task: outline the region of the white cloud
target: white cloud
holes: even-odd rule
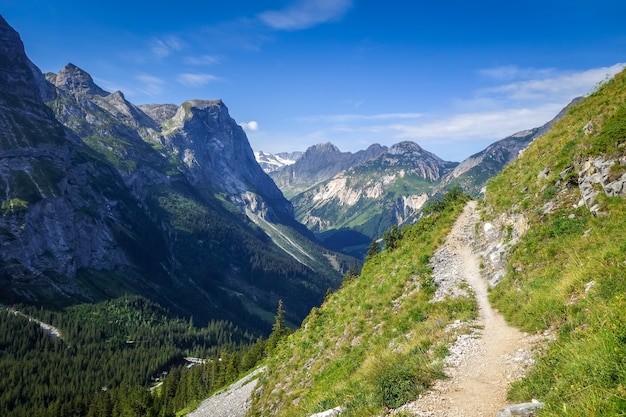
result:
[[[245,130],[252,131],[257,131],[258,129],[258,122],[256,121],[252,121],[248,122],[242,122],[238,124]]]
[[[259,19],[271,28],[279,30],[295,30],[306,29],[322,23],[338,19],[352,6],[352,0],[297,0],[290,6],[282,10],[274,11],[267,11],[258,15]]]
[[[504,66],[501,66],[479,70],[479,73],[484,76],[497,80],[518,79],[522,78],[526,79],[531,78],[540,78],[548,76],[555,71],[553,68],[540,69],[530,68],[524,68],[514,65],[508,65]]]
[[[220,60],[218,57],[211,55],[203,55],[199,56],[189,56],[185,58],[185,63],[190,65],[201,66],[208,66],[216,64],[220,62]]]
[[[380,114],[367,115],[357,114],[346,114],[324,115],[306,116],[298,118],[299,121],[312,122],[319,122],[342,123],[356,121],[366,122],[369,121],[392,120],[397,119],[417,119],[424,115],[420,113],[382,113]]]
[[[143,84],[136,88],[137,91],[146,95],[151,96],[156,96],[160,94],[163,90],[164,80],[154,76],[147,74],[141,74],[135,77],[135,78]]]
[[[203,73],[182,73],[177,77],[177,81],[181,84],[188,86],[202,86],[207,84],[213,82],[220,80],[220,78],[215,76],[211,74]]]
[[[606,67],[591,69],[586,71],[557,74],[551,77],[528,79],[481,90],[478,94],[485,95],[495,95],[509,100],[558,101],[567,101],[578,95],[585,95],[590,93],[596,88],[598,84],[613,76],[624,68],[624,64],[617,64],[610,67]],[[553,74],[553,70],[546,70],[545,74]],[[501,75],[507,72],[502,70]],[[515,71],[508,72],[512,75]],[[535,75],[542,74],[538,71]]]
[[[538,107],[530,108],[516,108],[497,111],[458,114],[419,124],[398,124],[386,126],[397,133],[393,136],[398,139],[423,140],[441,139],[454,140],[491,139],[496,140],[504,138],[520,131],[540,126],[556,116],[563,106],[561,104],[549,103]]]
[[[153,38],[152,43],[151,49],[154,55],[155,55],[159,58],[163,58],[168,56],[174,51],[178,51],[182,50],[183,46],[182,41],[178,37],[174,36],[169,36],[163,39]]]

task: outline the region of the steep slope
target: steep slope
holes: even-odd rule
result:
[[[0,114],[0,187],[4,190],[0,220],[0,273],[2,301],[42,301],[58,305],[73,299],[86,299],[90,297],[89,283],[73,278],[80,277],[84,268],[107,269],[124,269],[133,263],[122,242],[132,240],[138,245],[138,252],[143,254],[142,243],[152,242],[150,260],[155,264],[154,271],[161,271],[164,267],[157,259],[167,262],[164,243],[146,215],[136,208],[137,202],[128,191],[115,169],[99,160],[78,138],[63,127],[41,100],[40,95],[50,96],[54,93],[37,68],[27,59],[19,36],[4,20],[0,19],[1,48],[0,95],[2,110]],[[128,287],[120,286],[119,291],[124,291]]]
[[[624,298],[626,279],[624,218],[626,214],[626,152],[626,72],[621,72],[580,103],[572,107],[562,120],[554,124],[552,131],[533,142],[520,157],[489,183],[486,194],[486,211],[489,215],[484,230],[503,236],[504,247],[511,246],[509,255],[496,252],[484,259],[504,262],[486,262],[486,267],[500,275],[492,294],[492,300],[511,322],[527,330],[553,330],[557,338],[545,352],[529,376],[509,393],[513,399],[536,398],[546,403],[545,416],[620,415],[626,407],[626,387]]]
[[[444,161],[412,142],[402,142],[393,146],[378,156],[339,173],[331,179],[292,198],[297,218],[315,232],[329,245],[344,251],[351,251],[362,258],[371,240],[380,236],[393,225],[401,225],[414,221],[422,206],[432,194],[435,187],[444,175],[456,166],[456,163]]]
[[[327,180],[345,170],[374,158],[388,149],[377,144],[372,145],[365,150],[354,153],[348,152],[342,152],[334,145],[329,143],[315,145],[307,149],[301,157],[292,165],[287,166],[269,174],[288,199]]]
[[[405,229],[395,249],[372,256],[364,265],[361,275],[347,280],[337,292],[329,296],[320,308],[313,309],[301,328],[283,341],[268,361],[266,375],[259,381],[260,393],[254,399],[249,415],[302,416],[342,406],[345,416],[367,416],[382,415],[385,409],[397,407],[416,398],[438,378],[443,376],[443,366],[448,344],[460,334],[470,332],[470,325],[464,322],[476,318],[477,307],[475,302],[462,287],[457,298],[441,298],[437,296],[438,284],[433,280],[431,258],[465,205],[465,196],[457,195],[445,199],[438,212]]]
[[[4,192],[0,222],[1,302],[26,302],[54,306],[113,297],[127,293],[141,294],[187,316],[193,315],[200,324],[211,319],[226,319],[254,332],[270,330],[278,299],[284,300],[289,320],[297,324],[321,299],[328,288],[337,286],[341,273],[332,269],[329,258],[339,270],[347,262],[320,248],[305,228],[294,220],[291,205],[256,163],[246,137],[221,101],[190,101],[173,109],[171,105],[147,106],[150,116],[124,98],[121,92],[108,93],[96,85],[90,75],[70,63],[57,74],[42,75],[26,57],[19,35],[2,19],[2,78],[0,86],[3,112],[0,118],[0,184]]]
[[[471,156],[464,160],[451,172],[444,176],[442,180],[442,188],[447,189],[458,186],[471,195],[477,197],[481,194],[488,180],[497,174],[508,164],[515,160],[519,155],[533,140],[549,131],[554,123],[563,117],[571,106],[578,102],[583,98],[576,98],[550,121],[542,126],[518,132],[508,137],[495,142],[482,151]]]

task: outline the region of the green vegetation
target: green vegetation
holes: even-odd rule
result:
[[[626,275],[626,230],[623,225],[626,214],[626,202],[623,197],[607,197],[601,192],[597,200],[602,215],[594,216],[584,206],[576,208],[581,196],[577,185],[577,169],[588,159],[600,156],[606,160],[623,156],[626,137],[626,73],[622,72],[592,95],[571,109],[570,113],[553,127],[552,131],[534,142],[519,160],[509,166],[489,184],[486,196],[486,212],[495,217],[502,213],[523,213],[530,225],[530,229],[513,248],[509,258],[509,269],[504,279],[491,294],[491,300],[506,316],[508,320],[527,331],[551,330],[557,338],[541,355],[536,365],[527,377],[513,386],[509,397],[516,402],[536,398],[547,403],[540,416],[623,416],[626,409]],[[610,173],[616,178],[624,172],[619,163]],[[539,172],[548,172],[546,177],[537,176]],[[592,129],[583,129],[591,121]],[[567,167],[574,167],[568,174]]]
[[[430,303],[435,288],[432,281],[429,259],[446,235],[467,201],[466,195],[458,194],[445,200],[438,211],[420,220],[416,225],[393,232],[398,237],[395,246],[379,253],[373,251],[358,276],[351,273],[337,292],[328,295],[323,305],[312,310],[300,329],[278,344],[273,355],[268,361],[268,372],[261,382],[263,391],[253,404],[252,415],[303,416],[341,405],[346,407],[345,416],[379,415],[385,408],[398,406],[415,398],[437,378],[441,378],[446,347],[456,334],[446,330],[446,325],[455,320],[470,320],[476,316],[477,306],[472,298],[463,298]]]
[[[27,211],[28,207],[28,202],[25,201],[18,198],[14,198],[7,201],[3,201],[1,205],[1,211],[3,215],[12,214],[22,211]]]
[[[212,322],[204,328],[196,328],[190,320],[181,320],[172,316],[159,306],[143,298],[131,296],[96,304],[78,305],[61,311],[53,312],[23,306],[19,307],[20,315],[5,309],[0,310],[0,366],[4,375],[0,380],[0,414],[7,417],[28,416],[73,416],[108,417],[129,416],[146,417],[173,416],[175,412],[201,400],[220,387],[236,379],[240,373],[251,369],[264,356],[265,342],[261,337],[254,343],[253,337],[226,322]],[[22,314],[27,314],[57,327],[62,335],[58,338],[46,333],[39,325]],[[205,363],[189,367],[182,358],[187,356],[203,359]],[[155,387],[151,394],[148,389],[149,383]]]
[[[128,149],[131,145],[127,142],[121,139],[111,136],[90,135],[83,138],[84,142],[104,157],[107,161],[126,173],[130,174],[137,169],[137,163],[135,159],[128,157]]]

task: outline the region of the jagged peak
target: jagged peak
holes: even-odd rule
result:
[[[54,77],[47,76],[48,80],[61,90],[63,90],[69,93],[75,93],[105,96],[110,94],[96,85],[90,74],[72,63],[67,63]]]
[[[190,109],[194,108],[196,109],[203,110],[209,108],[218,107],[216,108],[228,110],[226,106],[221,99],[210,100],[196,99],[191,100],[187,100],[180,106],[186,109]]]
[[[421,153],[425,151],[416,143],[411,141],[404,141],[393,145],[391,147],[388,151],[388,153],[393,154],[401,154],[409,152],[414,153]]]
[[[327,143],[319,143],[312,146],[308,148],[305,152],[305,154],[308,153],[319,153],[324,152],[341,153],[341,152],[338,147],[333,144],[329,142],[325,142]]]

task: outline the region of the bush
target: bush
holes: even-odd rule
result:
[[[427,364],[418,363],[417,356],[396,354],[398,355],[382,357],[377,360],[375,364],[371,375],[374,385],[382,403],[386,407],[392,409],[397,408],[417,398],[420,393],[424,391],[438,374],[432,367]]]

